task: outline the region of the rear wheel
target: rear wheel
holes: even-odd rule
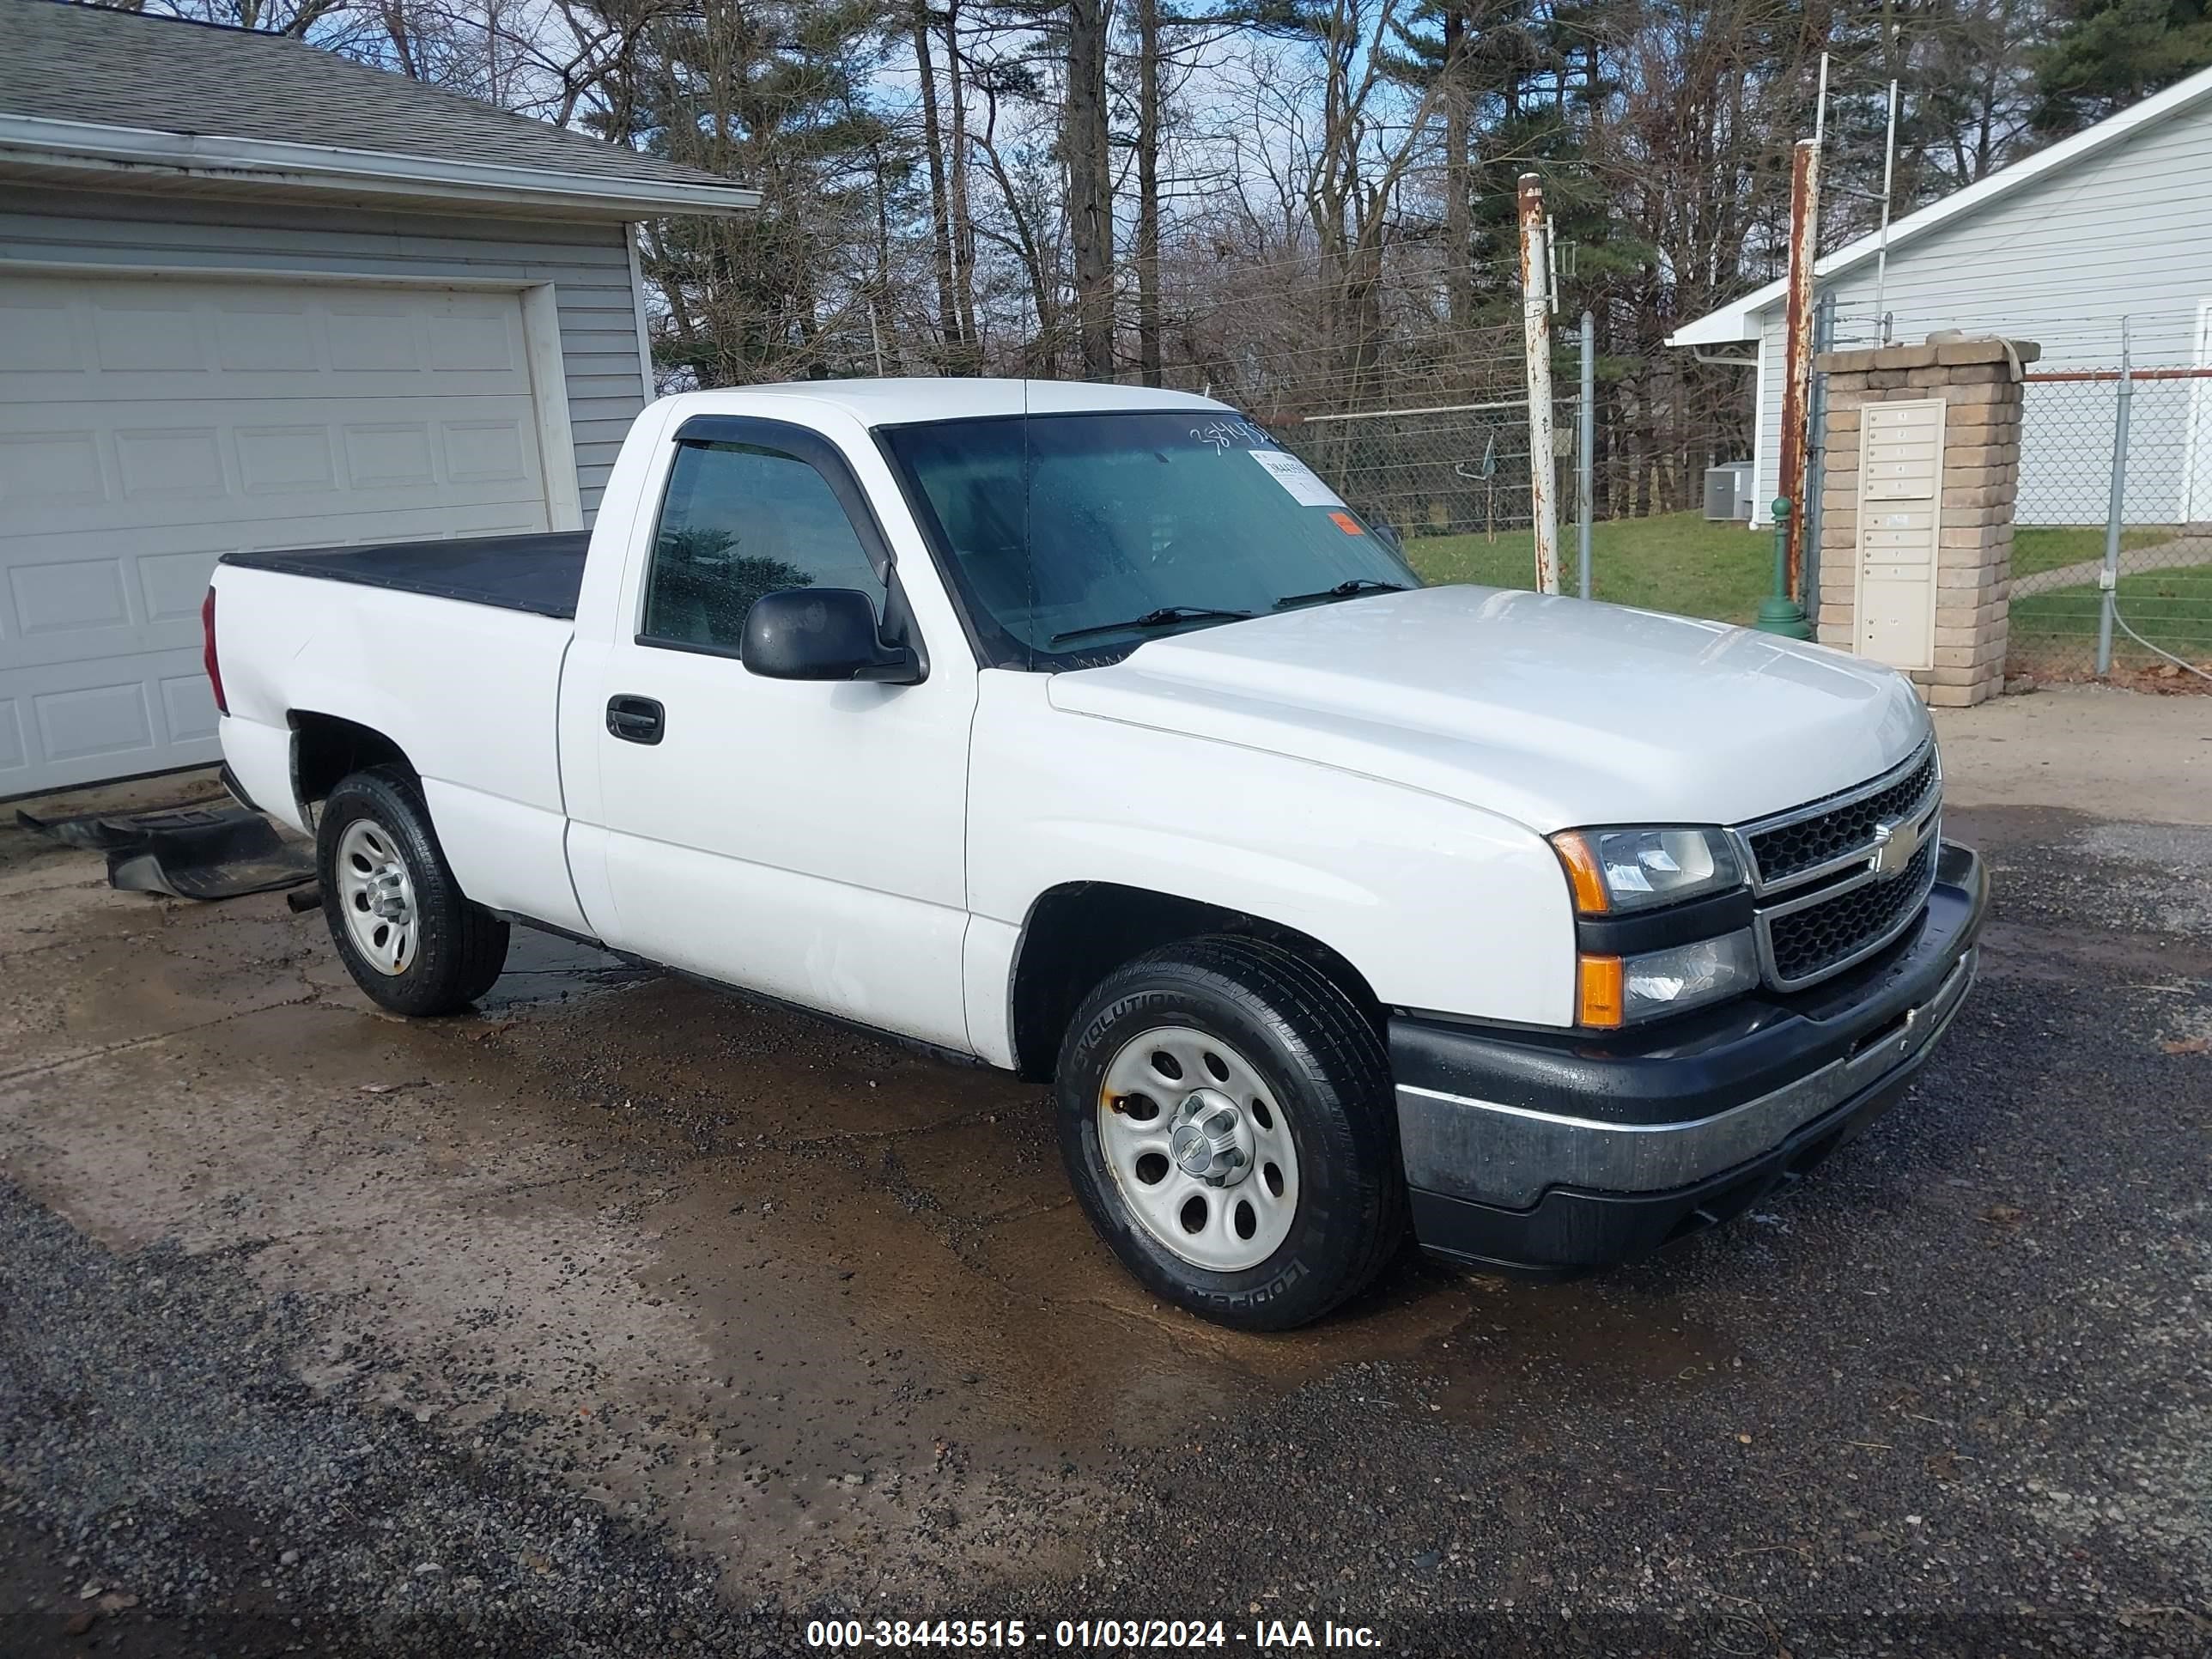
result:
[[[379,1006],[402,1014],[424,1016],[459,1012],[488,992],[503,969],[508,941],[508,924],[464,896],[443,857],[416,781],[404,769],[386,765],[353,774],[336,787],[324,807],[318,827],[318,863],[324,914],[339,955],[357,984]]]
[[[1386,1053],[1373,1024],[1335,983],[1304,958],[1267,941],[1226,934],[1187,941],[1138,957],[1103,981],[1079,1012],[1062,1052],[1058,1079],[1061,1145],[1073,1185],[1094,1225],[1133,1274],[1159,1295],[1217,1322],[1251,1330],[1281,1330],[1310,1322],[1369,1285],[1403,1239],[1405,1205]]]

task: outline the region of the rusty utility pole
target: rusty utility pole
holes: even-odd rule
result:
[[[1517,210],[1530,445],[1530,487],[1537,592],[1555,595],[1559,590],[1556,476],[1551,356],[1550,274],[1547,218],[1540,179],[1536,173],[1523,173],[1518,179]]]
[[[1789,499],[1793,508],[1787,519],[1786,596],[1802,599],[1808,449],[1808,435],[1814,326],[1814,294],[1820,182],[1820,140],[1800,139],[1794,150],[1791,180],[1785,351],[1777,495]]]

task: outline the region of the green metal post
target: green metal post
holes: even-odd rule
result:
[[[1811,640],[1814,634],[1804,609],[1789,596],[1787,562],[1788,535],[1792,503],[1786,496],[1777,496],[1771,505],[1775,524],[1775,569],[1772,593],[1761,603],[1753,626],[1757,630],[1798,640]]]

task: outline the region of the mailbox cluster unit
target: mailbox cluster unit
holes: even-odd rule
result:
[[[1902,670],[1928,670],[1935,666],[1935,653],[1945,401],[1931,399],[1870,404],[1864,409],[1861,433],[1855,604],[1856,653]]]

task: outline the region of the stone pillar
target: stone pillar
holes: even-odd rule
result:
[[[1817,632],[1820,642],[1849,651],[1855,648],[1862,411],[1881,402],[1940,398],[1947,404],[1940,467],[1935,667],[1906,672],[1931,706],[1958,707],[1976,703],[2001,692],[2007,641],[2013,511],[2016,496],[2023,370],[2040,356],[2038,344],[1993,337],[1825,352],[1814,367],[1827,377]]]

